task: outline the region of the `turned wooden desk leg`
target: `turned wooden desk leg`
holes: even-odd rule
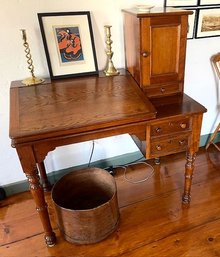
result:
[[[53,231],[51,226],[46,202],[45,203],[44,193],[41,185],[37,167],[36,166],[32,173],[26,173],[26,176],[28,180],[31,192],[34,200],[36,204],[36,210],[38,211],[45,233],[45,239],[47,246],[51,247],[55,245],[56,239],[55,234]]]
[[[47,192],[51,190],[51,185],[47,177],[46,171],[45,167],[44,162],[40,162],[42,163],[38,163],[37,165],[40,173],[41,181],[43,188],[44,192]]]
[[[193,153],[187,152],[186,156],[185,173],[185,182],[184,191],[182,199],[182,202],[185,204],[189,204],[191,199],[190,193],[191,189],[192,180],[194,168],[194,164],[196,156],[196,153]]]
[[[154,163],[157,165],[160,165],[161,164],[160,157],[158,157],[154,159]]]

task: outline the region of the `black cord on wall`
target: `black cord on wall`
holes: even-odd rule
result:
[[[92,148],[91,153],[89,158],[88,167],[90,167],[92,158],[93,156],[94,150],[95,142],[93,139],[92,144]]]

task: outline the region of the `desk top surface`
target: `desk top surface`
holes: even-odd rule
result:
[[[56,132],[58,137],[65,131],[69,131],[69,133],[77,133],[123,125],[144,121],[155,118],[156,114],[155,108],[145,96],[130,75],[121,75],[123,76],[105,77],[94,76],[53,81],[53,82],[40,85],[21,87],[21,81],[12,82],[10,92],[10,138],[14,139],[21,138],[26,138],[35,135],[39,135],[39,139],[48,137],[50,133]]]

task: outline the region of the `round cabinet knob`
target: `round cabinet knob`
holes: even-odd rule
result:
[[[186,141],[184,140],[180,140],[179,143],[179,145],[183,146],[184,144],[185,146]]]
[[[159,133],[163,130],[159,127],[158,127],[154,130],[158,133]]]
[[[143,52],[142,55],[144,57],[148,57],[149,56],[149,52]]]
[[[181,123],[180,126],[182,129],[185,129],[187,125],[186,123]]]
[[[162,149],[161,145],[156,145],[156,149],[159,151],[163,150]]]

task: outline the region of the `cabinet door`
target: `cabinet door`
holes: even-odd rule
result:
[[[145,18],[141,18],[141,45],[140,49],[141,61],[141,76],[142,86],[165,84],[174,83],[178,83],[184,80],[185,55],[186,47],[187,25],[187,15],[177,16],[160,16]]]

